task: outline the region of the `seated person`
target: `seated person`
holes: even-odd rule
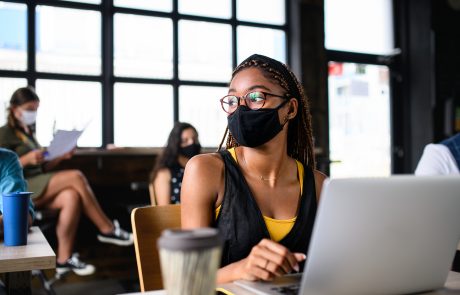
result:
[[[415,175],[456,175],[460,174],[460,133],[459,133],[436,144],[428,144],[424,149],[424,151],[415,171]]]
[[[0,148],[0,239],[3,235],[3,220],[2,215],[3,207],[1,194],[4,194],[16,192],[27,192],[27,186],[25,181],[23,177],[23,172],[18,159],[17,155],[13,152],[6,149]],[[29,204],[29,225],[31,225],[34,218],[34,209],[32,201],[30,199]]]
[[[219,101],[227,116],[229,133],[225,150],[215,153],[199,155],[191,159],[186,166],[181,195],[181,222],[184,229],[213,226],[219,229],[225,241],[221,267],[217,274],[218,284],[240,279],[251,280],[268,280],[295,271],[299,271],[307,253],[320,194],[325,175],[316,170],[309,103],[298,80],[288,67],[280,62],[262,55],[251,55],[234,70],[227,95]]]
[[[176,204],[180,203],[180,193],[183,175],[185,166],[190,158],[200,153],[201,147],[198,138],[198,134],[195,128],[188,123],[176,122],[168,137],[167,144],[162,153],[157,159],[151,174],[150,180],[153,187],[153,192],[155,200],[151,200],[158,205]]]
[[[99,231],[98,240],[104,242],[122,246],[133,245],[133,238],[131,234],[120,228],[118,222],[112,222],[102,210],[84,175],[79,170],[64,170],[56,172],[51,170],[63,160],[70,158],[72,153],[67,154],[59,158],[48,162],[44,160],[44,152],[35,137],[35,121],[40,100],[32,87],[20,88],[13,93],[10,102],[7,124],[0,128],[0,145],[17,153],[30,191],[34,192],[32,199],[34,204],[37,209],[43,208],[56,209],[60,210],[56,228],[56,233],[58,242],[56,271],[60,274],[71,271],[79,275],[89,275],[95,272],[94,266],[82,262],[77,255],[72,255],[74,243],[80,216],[82,211],[95,224]]]
[[[414,174],[419,176],[440,175],[460,175],[460,133],[457,134],[446,139],[437,144],[431,143],[425,146],[423,154],[419,161]],[[452,268],[453,271],[460,272],[460,251],[457,249]]]

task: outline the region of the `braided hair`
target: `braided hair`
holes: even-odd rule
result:
[[[260,69],[262,73],[265,77],[278,83],[289,95],[297,100],[299,105],[299,110],[295,118],[291,119],[288,126],[287,145],[287,152],[289,156],[300,161],[315,170],[316,165],[314,152],[310,106],[309,100],[306,96],[302,86],[292,71],[284,64],[278,61],[262,55],[255,54],[249,57],[236,67],[232,74],[232,79],[242,70],[253,67]],[[226,149],[240,146],[229,131],[227,127],[219,147],[220,150],[226,137]]]

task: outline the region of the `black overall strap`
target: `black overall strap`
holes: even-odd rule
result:
[[[244,177],[241,172],[236,162],[228,151],[221,151],[220,153],[225,164],[225,190],[220,212],[215,224],[215,227],[219,228],[226,242],[224,248],[222,260],[223,266],[240,260],[248,256],[252,248],[264,238],[271,238],[261,212]],[[307,251],[316,212],[316,198],[314,180],[313,174],[310,168],[306,167],[303,182],[303,193],[300,199],[299,211],[293,228],[286,237],[279,242],[292,251],[306,253]]]

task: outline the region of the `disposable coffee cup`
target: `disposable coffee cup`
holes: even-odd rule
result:
[[[212,228],[202,228],[191,230],[164,230],[158,241],[158,245],[162,275],[163,285],[168,295],[208,295],[215,294],[217,270],[220,264],[222,248],[222,240],[217,230]]]
[[[28,206],[31,192],[18,192],[14,193],[2,194],[3,207],[3,211],[4,241],[4,246],[19,246],[27,244],[28,224]]]

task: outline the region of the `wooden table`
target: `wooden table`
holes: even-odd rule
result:
[[[54,252],[39,228],[35,226],[30,228],[29,232],[27,245],[21,246],[8,247],[4,246],[3,241],[0,242],[0,273],[5,273],[5,283],[8,293],[21,294],[30,294],[31,270],[40,269],[54,269],[56,265],[56,257]]]
[[[432,292],[422,293],[416,293],[422,295],[460,295],[460,273],[454,272],[450,272],[446,281],[444,288]],[[218,286],[220,286],[236,295],[255,295],[255,293],[238,286],[234,284],[230,283],[231,284],[223,284]],[[143,292],[131,293],[125,293],[132,295],[166,295],[166,292],[163,290],[156,291],[150,291],[142,293]]]

